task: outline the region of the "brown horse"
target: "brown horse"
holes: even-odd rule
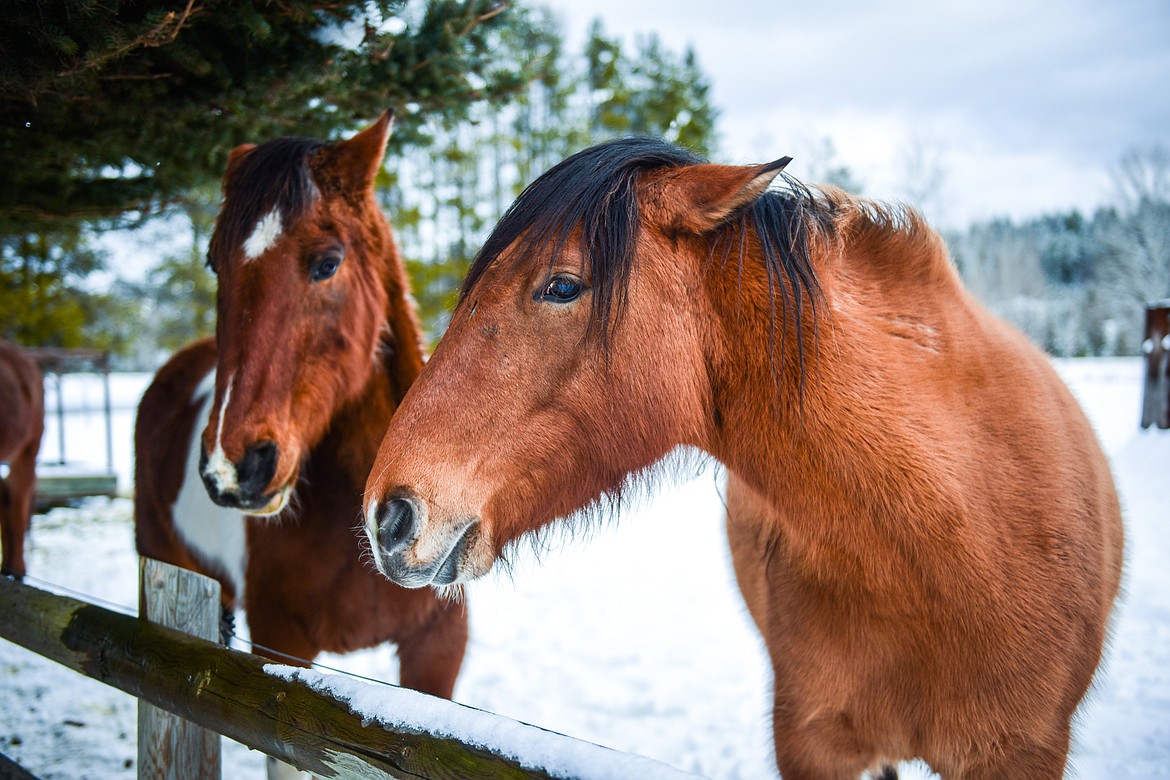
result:
[[[397,643],[402,685],[450,698],[468,638],[466,608],[427,591],[411,591],[387,582],[363,557],[359,527],[362,490],[389,418],[423,364],[419,329],[404,270],[389,228],[375,201],[373,189],[392,121],[389,113],[355,137],[332,145],[294,137],[233,150],[224,181],[224,200],[209,249],[209,261],[218,276],[217,336],[182,349],[160,370],[140,403],[136,433],[136,534],[139,553],[211,575],[222,583],[226,608],[244,605],[252,641],[274,650],[278,660],[313,659],[320,651],[345,652],[389,641]]]
[[[788,160],[752,167],[712,165],[659,141],[623,140],[585,150],[543,174],[510,208],[473,264],[447,334],[392,420],[366,489],[366,524],[381,571],[405,586],[460,582],[483,574],[517,537],[612,496],[678,445],[700,448],[729,470],[727,525],[740,588],[768,647],[775,673],[773,723],[777,764],[784,778],[854,778],[905,759],[922,758],[944,776],[968,778],[1059,778],[1066,763],[1072,717],[1098,666],[1122,565],[1122,524],[1110,472],[1089,424],[1042,354],[965,293],[940,238],[911,211],[860,200],[828,187],[815,193],[790,179],[781,192],[768,189]]]
[[[0,341],[0,535],[2,559],[0,574],[22,579],[26,572],[24,544],[29,525],[36,482],[35,465],[41,442],[44,422],[43,381],[40,370],[32,359],[17,348]]]

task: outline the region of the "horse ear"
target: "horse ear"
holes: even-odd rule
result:
[[[230,171],[237,167],[250,152],[256,148],[256,144],[247,143],[238,146],[231,150],[228,157],[227,170]]]
[[[356,192],[365,191],[371,187],[380,169],[393,123],[394,109],[389,109],[369,127],[349,139],[336,143],[328,152],[327,168],[333,179],[339,184],[343,191]]]
[[[738,210],[754,201],[765,192],[773,180],[791,160],[789,156],[773,162],[754,166],[736,166],[712,164],[701,164],[673,170],[663,176],[659,204],[663,211],[663,226],[679,230],[700,234],[713,230],[727,220]]]

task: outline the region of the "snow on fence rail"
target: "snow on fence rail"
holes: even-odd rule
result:
[[[696,779],[691,775],[644,757],[622,753],[414,691],[270,663],[254,655],[234,650],[143,619],[123,615],[80,600],[50,593],[0,577],[0,637],[191,721],[324,778],[554,778],[666,780]]]

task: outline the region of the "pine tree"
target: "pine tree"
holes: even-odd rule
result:
[[[642,134],[658,136],[706,155],[715,144],[716,113],[709,101],[709,84],[699,65],[694,51],[688,47],[681,58],[666,49],[656,35],[638,38],[633,58],[623,56],[621,42],[607,37],[600,22],[596,20],[591,26],[586,50],[587,78],[593,102],[591,130],[595,140],[618,136]]]
[[[90,295],[83,287],[85,277],[100,267],[104,260],[102,253],[90,247],[81,225],[73,225],[42,233],[26,232],[14,235],[0,235],[0,324],[0,340],[26,344],[59,347],[75,347],[90,344],[86,331],[94,313],[101,305],[98,297]]]
[[[421,6],[397,0],[325,2],[321,0],[164,0],[0,1],[0,241],[4,259],[0,268],[1,328],[14,339],[30,344],[117,346],[136,338],[132,330],[105,327],[110,312],[134,319],[141,291],[123,285],[114,294],[98,296],[84,288],[83,277],[102,266],[102,256],[87,246],[94,229],[135,223],[167,211],[209,207],[218,200],[218,187],[228,153],[235,145],[286,135],[332,137],[357,127],[392,106],[400,107],[393,144],[425,143],[418,128],[434,117],[457,123],[478,101],[504,101],[539,74],[539,61],[516,49],[503,63],[492,46],[499,30],[524,25],[525,16],[511,13],[505,0],[430,0]],[[210,280],[201,267],[201,248],[190,257],[174,258],[153,273],[163,316],[151,320],[149,329],[164,347],[208,330],[207,310],[198,304],[193,319],[172,316],[176,308],[166,300],[192,289],[198,301],[206,298]]]
[[[373,117],[391,105],[410,105],[396,136],[399,143],[412,141],[419,120],[436,113],[461,117],[475,101],[497,98],[521,88],[532,76],[525,66],[499,69],[488,42],[492,29],[507,22],[506,5],[494,0],[431,0],[416,19],[401,0],[330,2],[322,0],[170,0],[166,2],[71,0],[5,0],[0,8],[0,106],[4,121],[0,127],[0,234],[53,227],[67,221],[155,213],[189,189],[218,182],[228,151],[237,144],[288,134],[329,136]]]
[[[216,279],[207,267],[206,251],[217,213],[218,193],[206,190],[189,194],[179,206],[190,229],[191,240],[188,248],[167,256],[156,266],[148,271],[144,284],[140,286],[140,295],[151,302],[149,328],[152,338],[151,348],[168,354],[197,339],[214,334],[216,318]]]

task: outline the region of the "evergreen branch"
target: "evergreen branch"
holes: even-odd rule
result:
[[[169,73],[159,73],[155,74],[135,74],[113,75],[104,75],[96,77],[100,81],[152,81],[173,78],[175,74]]]
[[[81,64],[57,74],[59,78],[70,78],[87,71],[100,68],[110,61],[120,58],[136,48],[155,48],[174,42],[180,31],[192,15],[196,14],[203,9],[195,7],[195,0],[188,0],[187,5],[182,12],[169,12],[151,29],[139,35],[127,43],[109,52],[87,58]]]
[[[471,31],[481,24],[492,19],[512,7],[510,2],[501,2],[481,14],[472,14],[463,29],[458,33],[456,37],[463,38],[470,34]],[[411,72],[417,72],[429,66],[433,61],[430,57],[417,63],[412,67]]]
[[[486,12],[482,14],[472,16],[468,23],[459,34],[459,37],[464,37],[470,33],[476,26],[493,18],[511,7],[510,2],[502,2],[497,5]]]

